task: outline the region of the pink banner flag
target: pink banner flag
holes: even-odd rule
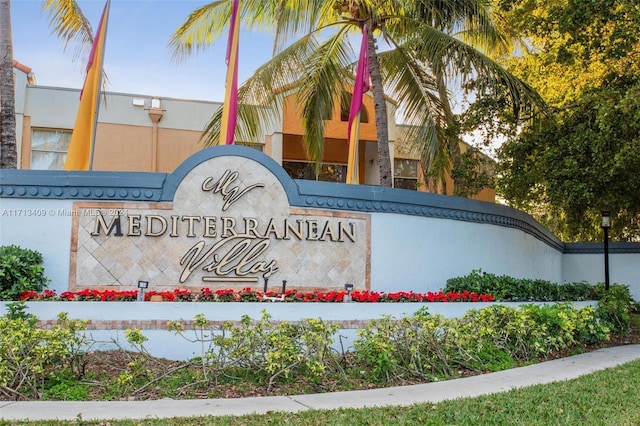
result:
[[[370,83],[368,45],[368,34],[367,27],[364,26],[359,58],[352,97],[347,131],[348,145],[349,151],[347,169],[347,177],[346,182],[350,184],[359,184],[358,161],[358,153],[360,122],[360,115],[363,103],[363,94],[370,89]]]
[[[233,144],[238,112],[238,62],[239,40],[239,0],[234,0],[233,2],[226,57],[227,71],[225,87],[226,89],[221,125],[220,144]]]

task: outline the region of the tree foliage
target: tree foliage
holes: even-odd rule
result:
[[[425,164],[449,166],[451,153],[456,154],[457,143],[447,143],[444,132],[451,123],[446,82],[466,80],[475,75],[484,75],[483,84],[505,86],[512,102],[519,105],[527,100],[536,99],[536,95],[527,85],[504,70],[483,52],[505,47],[507,40],[495,24],[486,0],[401,1],[397,0],[338,0],[330,1],[306,0],[297,2],[267,1],[242,1],[241,11],[244,27],[272,30],[276,35],[273,58],[257,70],[239,89],[239,121],[236,136],[244,140],[254,140],[279,119],[282,106],[282,96],[296,91],[303,114],[305,133],[303,141],[309,158],[318,161],[322,160],[324,120],[334,109],[334,104],[349,94],[356,56],[350,40],[366,25],[369,29],[369,55],[377,132],[381,185],[391,185],[385,94],[399,102],[406,123],[411,125],[411,139],[423,143],[420,151]],[[172,37],[171,46],[179,59],[203,48],[221,35],[229,20],[230,0],[221,0],[204,6],[194,11]],[[207,127],[205,138],[209,144],[216,144],[219,136],[221,112],[217,112]],[[446,161],[432,162],[439,153],[446,157]]]
[[[610,210],[612,215],[612,237],[622,240],[635,240],[639,239],[640,200],[637,189],[640,185],[640,50],[640,4],[630,0],[503,0],[496,2],[511,24],[522,32],[529,42],[529,52],[507,60],[507,67],[537,90],[553,109],[553,113],[545,117],[534,117],[516,128],[515,121],[504,115],[500,118],[505,127],[496,126],[496,110],[504,113],[505,95],[497,93],[493,104],[476,105],[476,122],[490,123],[489,129],[496,130],[508,138],[499,151],[499,193],[510,203],[531,213],[565,240],[600,240],[602,233],[599,226],[601,210]]]

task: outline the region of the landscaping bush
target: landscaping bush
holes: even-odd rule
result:
[[[249,378],[271,388],[275,383],[297,377],[304,377],[311,381],[319,383],[330,373],[335,374],[340,369],[336,355],[332,350],[333,336],[338,330],[337,326],[327,324],[320,319],[304,319],[297,323],[282,322],[274,323],[267,312],[263,311],[261,319],[257,322],[244,314],[239,323],[226,322],[221,328],[211,328],[208,320],[202,314],[195,317],[196,328],[193,340],[186,336],[181,322],[170,322],[169,329],[192,341],[201,341],[202,353],[198,361],[202,369],[203,377],[215,383],[223,376],[232,376]]]
[[[468,276],[455,277],[448,280],[443,292],[453,292],[468,291],[493,295],[497,301],[516,301],[520,302],[535,301],[580,301],[593,299],[593,288],[586,282],[558,284],[539,279],[519,279],[504,275],[500,276],[474,269]]]
[[[58,376],[63,370],[76,374],[76,380],[81,368],[81,360],[86,341],[84,334],[85,327],[83,322],[76,320],[69,320],[65,312],[58,315],[58,325],[48,329],[36,328],[37,319],[34,315],[26,313],[24,305],[20,304],[9,304],[9,313],[0,317],[0,392],[9,398],[25,397],[40,398],[46,390],[47,379]]]
[[[429,316],[422,313],[413,317],[395,321],[388,317],[371,322],[358,332],[358,338],[354,345],[356,358],[360,368],[366,367],[375,381],[403,380],[413,378],[425,379],[443,377],[449,378],[457,376],[459,370],[494,371],[510,367],[519,362],[527,362],[554,352],[609,339],[609,329],[599,318],[594,307],[574,308],[569,302],[551,305],[527,305],[519,308],[497,305],[478,310],[471,310],[461,319],[446,319],[439,315]]]
[[[598,302],[598,308],[597,312],[599,316],[611,329],[614,333],[627,333],[630,331],[631,319],[631,313],[636,309],[636,305],[630,294],[628,286],[617,284],[610,285],[609,291],[605,290],[605,285],[601,283],[594,287],[593,291],[594,297]]]
[[[394,321],[389,315],[370,322],[357,332],[358,336],[354,343],[354,352],[355,362],[361,372],[365,372],[369,379],[379,383],[417,378],[431,380],[453,376],[455,367],[454,359],[457,352],[456,340],[451,337],[455,334],[454,323],[440,315],[426,315],[422,314]]]
[[[202,314],[195,316],[194,327],[187,331],[182,321],[170,323],[168,328],[192,342],[200,342],[202,354],[190,361],[165,363],[151,355],[145,348],[146,337],[137,329],[125,330],[125,336],[133,351],[120,352],[118,358],[126,357],[126,364],[116,369],[118,376],[92,376],[80,381],[84,374],[83,351],[87,346],[82,321],[69,321],[64,313],[59,316],[58,325],[50,329],[36,329],[36,317],[24,312],[24,304],[9,305],[10,312],[0,319],[0,393],[9,398],[35,398],[86,399],[88,389],[102,388],[102,398],[113,399],[144,396],[145,389],[158,388],[160,396],[171,395],[170,388],[182,395],[204,395],[215,397],[226,387],[268,391],[297,386],[316,392],[370,387],[376,384],[397,384],[441,380],[468,374],[501,370],[549,356],[556,351],[579,350],[587,344],[609,339],[609,330],[600,313],[590,306],[578,309],[568,302],[551,305],[527,305],[517,308],[500,305],[469,311],[461,318],[448,319],[440,315],[430,315],[425,307],[410,317],[395,319],[387,315],[368,323],[359,330],[351,352],[337,351],[334,344],[339,328],[318,319],[304,319],[298,322],[276,322],[265,311],[257,321],[245,316],[238,322],[215,326]]]
[[[29,291],[41,291],[49,281],[44,274],[44,269],[42,265],[43,257],[39,252],[14,245],[0,246],[0,300],[18,300],[22,292]]]
[[[590,306],[577,309],[568,303],[558,303],[551,305],[525,305],[518,308],[513,308],[502,305],[496,305],[480,310],[469,310],[462,320],[467,323],[466,335],[476,335],[480,342],[485,341],[499,349],[508,351],[513,359],[521,361],[529,361],[539,357],[544,357],[555,351],[560,351],[570,348],[609,339],[609,328],[600,321],[595,309]]]

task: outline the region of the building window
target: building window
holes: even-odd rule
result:
[[[403,189],[418,190],[418,160],[402,159],[394,159],[394,187]]]
[[[48,129],[32,129],[31,154],[31,169],[44,170],[61,170],[63,169],[72,133],[72,130]]]
[[[259,151],[262,152],[264,151],[264,144],[260,143],[244,142],[233,142],[237,145],[245,146]]]
[[[288,174],[294,179],[313,180],[332,182],[346,182],[347,165],[322,163],[319,171],[316,175],[314,163],[293,161],[283,161],[283,167]]]

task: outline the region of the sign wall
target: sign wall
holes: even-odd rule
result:
[[[74,202],[70,282],[71,288],[113,286],[134,287],[138,280],[149,280],[153,288],[200,287],[248,287],[262,289],[265,278],[278,287],[283,279],[296,288],[342,288],[345,283],[353,283],[357,289],[369,288],[370,252],[370,216],[362,213],[291,207],[281,183],[266,167],[249,158],[231,156],[211,158],[192,169],[181,182],[172,202],[157,203],[139,202]]]

